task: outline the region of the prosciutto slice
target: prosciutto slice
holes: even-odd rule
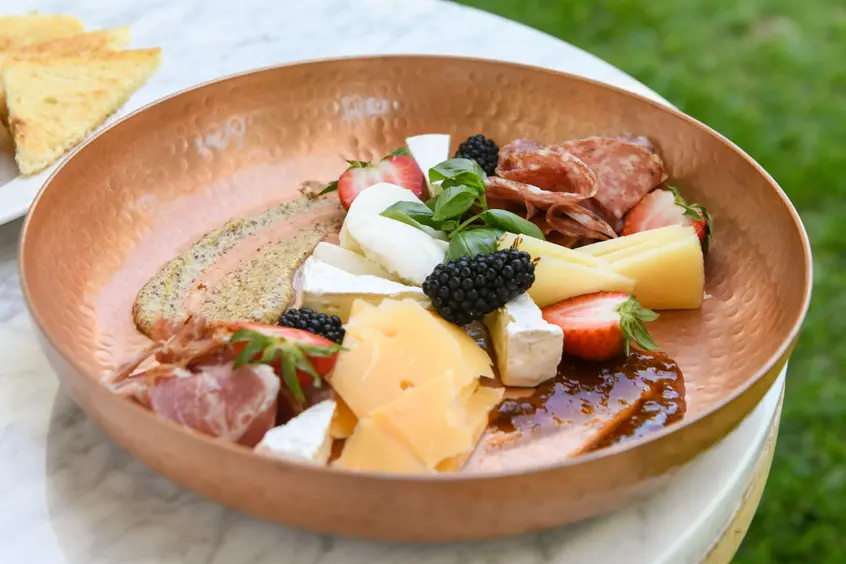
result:
[[[571,154],[586,164],[597,176],[597,190],[593,197],[606,213],[605,218],[610,221],[618,220],[648,193],[667,179],[664,163],[647,139],[643,137],[631,137],[615,138],[592,137],[584,139],[568,141],[555,145],[557,149]]]
[[[235,370],[233,354],[227,346],[232,332],[224,325],[210,324],[196,317],[180,323],[162,322],[154,328],[153,335],[157,340],[123,368],[114,379],[112,386],[118,394],[131,398],[159,415],[204,434],[252,447],[258,443],[267,431],[275,425],[278,396],[281,384],[272,367],[265,365],[244,365]]]

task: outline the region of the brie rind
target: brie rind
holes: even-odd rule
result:
[[[304,411],[283,425],[270,429],[255,448],[257,453],[270,457],[285,460],[299,460],[321,465],[327,464],[331,454],[333,438],[330,432],[332,421],[337,405],[334,400],[326,400],[315,405]]]
[[[301,269],[298,282],[303,307],[309,307],[315,311],[338,316],[345,324],[348,320],[353,301],[360,299],[377,306],[385,299],[413,299],[428,307],[428,299],[420,288],[413,287],[370,275],[354,275],[311,257],[306,260]]]
[[[485,317],[485,322],[490,330],[496,353],[498,369],[501,381],[507,386],[533,387],[555,376],[562,357],[563,343],[563,332],[561,328],[544,320],[540,309],[525,292],[501,308]]]

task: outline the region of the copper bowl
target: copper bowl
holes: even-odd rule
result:
[[[43,188],[27,219],[21,245],[21,279],[27,302],[41,334],[44,349],[70,395],[112,438],[153,469],[211,499],[253,515],[313,531],[392,541],[448,541],[487,538],[538,530],[604,513],[656,488],[677,468],[725,436],[755,407],[787,361],[809,303],[812,277],[809,243],[797,213],[773,179],[738,147],[694,119],[638,96],[582,78],[514,64],[451,57],[389,56],[302,63],[260,70],[209,83],[162,100],[128,116],[79,147]],[[346,158],[373,159],[402,144],[405,136],[446,131],[459,140],[480,130],[502,141],[527,136],[547,143],[574,137],[630,132],[649,136],[665,157],[671,178],[694,200],[706,204],[715,218],[717,239],[707,258],[707,299],[701,311],[666,312],[656,324],[653,336],[679,363],[686,377],[688,410],[682,422],[646,437],[565,461],[542,460],[534,470],[520,473],[460,474],[413,477],[348,472],[264,459],[243,448],[191,433],[110,392],[97,378],[140,339],[132,326],[130,307],[135,293],[162,264],[214,226],[278,201],[305,181],[337,178]]]

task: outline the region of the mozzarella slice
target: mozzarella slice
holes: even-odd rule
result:
[[[408,286],[371,275],[354,275],[319,260],[311,256],[303,265],[299,274],[298,287],[301,293],[302,306],[330,315],[337,315],[344,324],[348,321],[353,302],[359,298],[373,305],[378,305],[385,299],[413,299],[428,308],[429,300],[420,288]]]
[[[321,465],[327,464],[331,454],[333,439],[330,431],[334,414],[337,407],[336,401],[326,400],[309,408],[292,419],[287,423],[269,430],[254,450],[258,453],[273,458],[303,461]]]
[[[523,294],[509,302],[501,309],[485,317],[485,322],[490,331],[496,352],[497,365],[501,380],[507,386],[533,387],[555,376],[562,357],[563,343],[563,332],[561,328],[544,320],[540,309],[527,294]]]
[[[362,256],[351,251],[330,243],[324,242],[319,242],[311,256],[324,263],[335,267],[354,275],[368,275],[375,276],[386,279],[392,279],[391,275],[376,264]]]

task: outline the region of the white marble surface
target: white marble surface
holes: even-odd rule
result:
[[[0,227],[0,371],[0,562],[5,563],[247,563],[483,563],[602,562],[669,563],[698,561],[728,521],[746,487],[775,412],[783,377],[753,414],[721,444],[678,472],[665,490],[612,515],[559,530],[495,542],[423,547],[355,542],[308,534],[253,520],[206,501],[152,473],[111,442],[61,391],[38,347],[20,295],[15,262],[20,219]],[[487,14],[433,0],[283,0],[193,1],[15,0],[14,9],[75,14],[92,27],[132,24],[135,46],[162,45],[165,59],[159,74],[130,102],[135,107],[199,82],[264,65],[331,56],[378,53],[432,53],[468,55],[523,62],[581,74],[656,97],[648,89],[600,60],[544,34]]]

